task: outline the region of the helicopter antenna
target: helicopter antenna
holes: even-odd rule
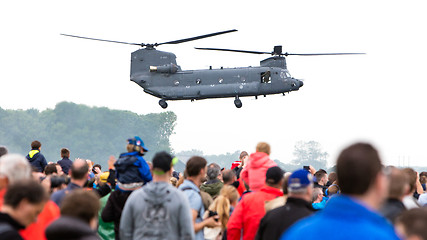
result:
[[[160,45],[171,44],[177,44],[196,40],[214,36],[228,33],[237,31],[236,29],[232,29],[232,30],[223,31],[219,32],[202,35],[194,37],[177,40],[160,43],[149,44],[143,43],[134,43],[118,41],[109,40],[94,38],[85,37],[67,34],[63,34],[61,33],[60,35],[71,37],[86,39],[91,40],[102,41],[107,42],[124,44],[141,46],[142,47],[152,48],[156,47]]]

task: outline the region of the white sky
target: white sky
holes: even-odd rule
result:
[[[178,115],[176,134],[172,136],[172,147],[177,151],[195,148],[212,155],[241,150],[253,151],[257,142],[266,141],[272,145],[272,157],[287,162],[291,160],[295,142],[314,140],[319,142],[330,155],[329,164],[334,162],[339,151],[348,144],[361,140],[371,142],[379,148],[386,164],[427,166],[425,146],[427,134],[426,94],[427,80],[425,76],[427,48],[425,1],[368,1],[320,1],[316,0],[298,1],[143,1],[43,1],[18,0],[0,2],[1,39],[0,44],[0,106],[6,109],[53,108],[58,102],[66,101],[93,106],[104,106],[114,109],[128,110],[141,114],[164,111],[158,104],[158,99],[147,94],[129,79],[130,53],[139,47],[94,41],[59,36],[63,33],[118,41],[151,43],[168,41],[237,28],[238,32],[177,45],[164,45],[157,49],[176,53],[178,63],[185,70],[207,68],[257,66],[265,56],[195,50],[194,47],[209,47],[271,51],[274,45],[283,45],[284,51],[295,53],[350,52],[367,52],[365,56],[328,56],[306,57],[291,56],[287,58],[289,70],[294,77],[305,80],[303,88],[286,96],[276,95],[258,99],[242,98],[243,108],[235,109],[233,98],[196,101],[169,101],[168,109]]]

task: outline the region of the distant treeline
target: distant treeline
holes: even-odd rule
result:
[[[127,139],[136,135],[141,137],[149,150],[145,158],[150,161],[155,152],[163,150],[172,152],[169,139],[175,128],[177,116],[172,112],[167,112],[155,114],[139,115],[130,111],[114,110],[104,107],[91,107],[84,105],[67,102],[60,102],[54,108],[41,111],[35,109],[25,110],[5,110],[0,107],[0,145],[6,146],[10,152],[26,155],[30,150],[30,145],[33,140],[39,140],[42,144],[42,152],[48,161],[55,162],[60,159],[60,149],[66,146],[70,151],[72,160],[78,157],[88,159],[100,164],[106,168],[108,159],[110,155],[118,156],[121,152],[126,152]]]

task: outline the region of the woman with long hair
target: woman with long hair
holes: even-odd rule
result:
[[[221,224],[221,227],[210,228],[204,227],[204,233],[205,239],[214,240],[218,239],[222,239],[222,236],[226,228],[228,221],[233,210],[237,203],[239,196],[237,189],[231,185],[225,185],[221,190],[219,195],[209,207],[205,214],[204,218],[214,215],[218,215],[218,220]]]

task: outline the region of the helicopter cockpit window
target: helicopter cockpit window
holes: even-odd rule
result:
[[[271,72],[269,71],[265,71],[267,72],[262,72],[261,75],[261,82],[264,83],[271,83]]]

